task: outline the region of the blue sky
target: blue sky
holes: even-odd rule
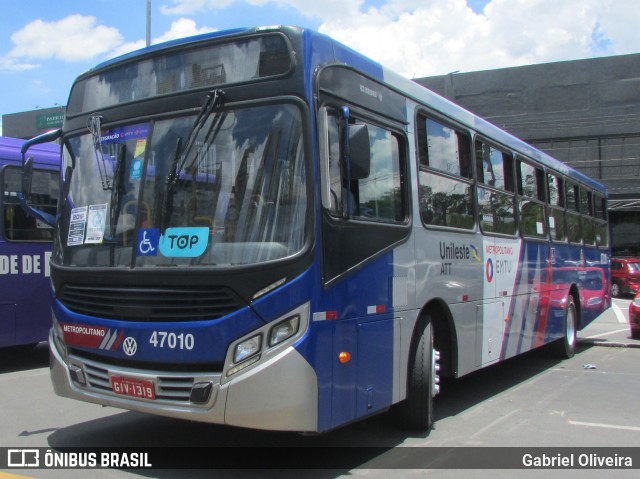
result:
[[[316,29],[328,34],[408,77],[420,77],[458,71],[474,71],[545,62],[640,52],[640,12],[636,0],[242,0],[151,0],[151,35],[153,43],[203,32],[229,28],[279,24],[293,24]],[[3,1],[0,31],[0,115],[66,104],[70,87],[75,77],[98,63],[144,45],[146,33],[146,0],[30,0],[26,2]]]

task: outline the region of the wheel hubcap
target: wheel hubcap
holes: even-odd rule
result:
[[[434,349],[433,349],[431,365],[432,369],[432,375],[431,373],[432,381],[432,389],[431,393],[434,398],[440,391],[440,379],[439,375],[440,367],[440,352]]]
[[[573,347],[576,341],[575,313],[573,309],[570,308],[567,315],[566,328],[566,336],[568,344]]]

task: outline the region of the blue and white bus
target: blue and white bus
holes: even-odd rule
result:
[[[57,213],[51,269],[54,323],[51,334],[51,379],[58,395],[99,404],[185,419],[259,429],[322,432],[394,408],[410,427],[428,431],[433,421],[433,399],[441,376],[458,377],[551,342],[567,358],[575,353],[576,333],[609,306],[609,251],[606,209],[607,193],[602,185],[444,99],[322,34],[295,27],[271,27],[218,32],[156,45],[107,62],[80,76],[73,85],[61,131],[63,191]],[[601,287],[587,291],[585,283],[599,273]]]
[[[2,213],[0,240],[0,348],[15,346],[26,348],[47,340],[51,326],[51,300],[49,274],[49,261],[51,254],[54,228],[28,215],[19,203],[22,190],[22,169],[21,150],[24,140],[0,136],[0,172],[1,184],[0,209]],[[39,209],[55,214],[60,188],[59,166],[60,162],[60,145],[44,144],[32,149],[34,167],[32,180],[33,202]]]

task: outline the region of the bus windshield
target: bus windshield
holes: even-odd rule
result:
[[[304,246],[307,199],[300,110],[292,104],[271,105],[231,110],[219,106],[205,114],[185,116],[90,131],[65,141],[63,157],[68,191],[61,218],[62,235],[53,256],[63,265],[84,266],[122,266],[133,267],[186,265],[209,266],[245,265],[280,259],[296,254]]]

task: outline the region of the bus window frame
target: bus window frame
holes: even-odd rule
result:
[[[414,116],[415,133],[416,169],[417,175],[416,182],[418,189],[417,200],[420,206],[418,214],[423,226],[428,229],[441,230],[450,230],[459,233],[478,233],[478,209],[475,185],[475,160],[473,152],[474,136],[465,126],[456,124],[452,120],[420,106],[416,110]],[[421,177],[423,173],[468,186],[471,199],[470,211],[471,221],[470,228],[460,227],[449,225],[433,224],[426,222],[422,212],[422,186]],[[426,124],[427,119],[435,122],[456,132],[456,134],[465,136],[468,141],[468,176],[453,173],[432,167],[431,165],[422,163],[423,156],[428,157],[428,150],[423,155],[421,140],[425,142],[424,147],[428,148],[428,136]],[[419,126],[424,123],[424,127]]]
[[[550,236],[550,231],[547,210],[547,196],[546,185],[544,181],[546,177],[546,173],[542,167],[530,159],[516,152],[514,161],[515,163],[515,182],[518,228],[522,237],[531,240],[548,241]],[[542,216],[541,221],[535,224],[541,223],[544,229],[542,234],[525,232],[523,226],[525,224],[522,212],[523,208],[530,204],[534,205],[538,209]],[[525,193],[522,172],[522,167],[523,163],[533,170],[535,185],[535,196],[530,196]]]
[[[565,222],[567,233],[567,240],[570,244],[577,245],[583,245],[581,223],[579,196],[578,183],[574,180],[565,178],[564,184],[565,196]],[[575,220],[575,224],[577,231],[577,237],[572,236],[570,233],[572,220]],[[572,195],[569,194],[573,191]]]
[[[554,220],[554,227],[552,228],[550,222],[548,225],[549,234],[551,242],[558,244],[566,244],[568,240],[566,218],[565,185],[565,176],[559,173],[559,172],[547,169],[545,172],[546,176],[545,186],[546,192],[547,215],[548,223],[553,216]],[[551,211],[559,212],[561,216],[562,228],[562,239],[558,239],[550,232],[557,229],[557,225],[556,216],[551,214]],[[549,182],[550,177],[555,178],[555,182],[557,201],[552,203]]]
[[[609,248],[610,244],[607,205],[607,198],[603,195],[596,191],[593,191],[594,213],[594,225],[596,236],[596,247],[601,248]],[[602,242],[599,233],[604,231],[606,241]],[[596,206],[600,203],[600,209]],[[597,215],[602,212],[601,216]]]
[[[479,228],[483,235],[495,236],[509,238],[517,238],[519,235],[519,224],[517,216],[516,197],[515,166],[515,159],[513,151],[511,149],[501,145],[499,143],[484,136],[476,134],[472,139],[472,150],[474,170],[475,184],[476,215]],[[492,231],[488,231],[483,225],[484,221],[481,217],[481,205],[479,199],[480,188],[486,191],[503,196],[509,196],[511,200],[513,223],[513,233],[508,233]],[[504,188],[502,191],[499,187],[490,185],[479,179],[479,161],[477,153],[477,143],[482,143],[502,153],[504,162],[505,154],[510,162],[510,170],[508,173],[503,166],[504,179]],[[507,181],[510,181],[510,185]]]
[[[594,198],[593,191],[589,188],[581,184],[579,185],[580,211],[580,224],[582,240],[584,246],[593,247],[597,246],[594,211],[593,196]],[[590,224],[591,234],[590,238],[586,238],[586,224]],[[587,211],[582,212],[583,206],[586,206]],[[587,196],[583,199],[583,193]]]
[[[332,98],[322,102],[318,109],[318,127],[320,131],[318,138],[319,142],[322,207],[333,220],[339,220],[351,222],[365,222],[371,224],[379,224],[385,226],[410,226],[412,216],[410,194],[410,170],[409,166],[410,156],[407,136],[405,131],[397,125],[377,115],[373,115],[353,104]],[[331,174],[329,162],[330,151],[329,144],[331,139],[328,124],[331,111],[339,114],[340,110],[344,106],[348,107],[350,112],[350,124],[357,124],[362,123],[388,132],[396,139],[398,150],[398,169],[401,191],[400,198],[403,215],[401,220],[394,220],[375,218],[359,215],[353,213],[349,216],[346,211],[334,208],[334,201],[331,188]],[[339,132],[339,154],[340,170],[342,170],[343,150],[342,127]],[[345,179],[341,175],[341,181]]]

